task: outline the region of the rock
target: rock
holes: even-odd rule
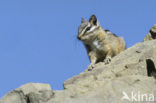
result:
[[[117,77],[125,76],[130,75],[138,75],[149,76],[151,75],[151,71],[148,71],[149,70],[151,69],[147,68],[148,65],[147,60],[151,60],[155,65],[156,63],[156,41],[149,41],[145,43],[139,43],[123,52],[113,58],[111,63],[108,65],[104,65],[104,63],[97,64],[93,70],[93,71],[90,72],[86,71],[66,81],[65,80],[64,87],[66,89],[71,87],[75,87],[75,85],[78,85],[83,87],[85,85],[89,85],[90,83],[98,80],[113,79]],[[152,72],[155,71],[154,69]],[[148,74],[147,72],[148,72],[150,73]]]
[[[9,93],[0,100],[0,103],[133,103],[156,103],[156,79],[154,78],[156,75],[156,70],[155,66],[156,62],[156,40],[151,40],[153,41],[148,41],[134,45],[133,47],[129,48],[113,58],[110,64],[106,65],[102,62],[95,65],[95,68],[91,71],[85,71],[76,76],[75,76],[68,80],[64,82],[64,90],[60,91],[52,91],[49,85],[39,84],[28,84],[21,87]]]
[[[140,94],[148,94],[146,95],[152,94],[154,98],[155,95],[156,97],[156,88],[153,88],[156,86],[156,82],[154,78],[145,76],[137,75],[131,76],[133,75],[128,75],[130,76],[117,77],[119,78],[111,79],[107,79],[103,81],[98,81],[91,83],[89,87],[88,86],[82,88],[80,88],[84,90],[85,88],[89,90],[83,93],[81,89],[80,91],[82,92],[77,92],[77,90],[74,95],[72,94],[77,88],[78,87],[72,88],[68,89],[70,90],[66,90],[62,93],[55,96],[57,97],[52,99],[47,103],[132,103],[132,101],[131,95],[129,95],[133,92],[135,94],[139,94],[140,91]],[[122,100],[123,95],[123,91],[124,92],[129,96],[130,100]],[[136,99],[133,103],[138,103],[138,99],[138,97]],[[139,102],[140,103],[144,102],[141,99],[140,101],[142,102]],[[92,88],[88,88],[90,87],[94,87]],[[151,102],[149,103],[153,103],[155,102]],[[61,101],[60,99],[61,97]],[[147,101],[146,103],[148,103]]]
[[[12,91],[5,96],[0,100],[0,103],[28,103],[27,100],[27,98],[22,91],[18,91],[14,90],[15,91]]]
[[[35,93],[41,92],[44,91],[51,91],[51,88],[49,84],[33,83],[29,83],[27,84],[22,86],[15,90],[20,91],[24,91],[22,92],[26,95],[32,92]]]
[[[143,42],[146,41],[156,39],[156,23],[150,30],[149,32],[145,37],[143,41]]]
[[[7,94],[8,95],[4,96],[2,100],[0,100],[0,103],[42,103],[48,101],[53,95],[53,93],[50,87],[50,85],[46,84],[34,83],[31,83],[24,85]]]

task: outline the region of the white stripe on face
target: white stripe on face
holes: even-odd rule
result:
[[[96,28],[96,26],[92,26],[90,30],[86,32],[91,32],[95,30]]]
[[[82,31],[81,34],[82,36],[84,34],[87,28],[91,26],[89,23]]]

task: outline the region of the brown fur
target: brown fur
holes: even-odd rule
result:
[[[95,64],[99,62],[103,62],[104,60],[105,64],[107,64],[111,62],[111,58],[115,56],[124,50],[125,50],[125,44],[124,40],[120,37],[115,36],[114,34],[108,31],[103,30],[99,24],[98,23],[95,15],[92,15],[88,23],[90,23],[91,27],[93,26],[97,27],[94,30],[87,33],[88,32],[82,32],[80,33],[79,31],[78,37],[83,43],[85,46],[87,50],[88,55],[90,59],[91,63],[88,68],[89,70],[93,69]],[[79,30],[81,27],[80,25]],[[96,20],[91,20],[94,19]]]

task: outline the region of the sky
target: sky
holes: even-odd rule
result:
[[[137,43],[142,41],[145,36],[153,25],[156,24],[156,12],[155,14],[156,6],[156,0],[98,0],[94,1],[88,0],[49,0],[1,0],[0,3],[0,97],[4,96],[6,93],[27,83],[33,82],[34,83],[46,83],[50,84],[53,90],[62,90],[64,81],[84,71],[90,63],[85,49],[81,41],[77,40],[78,27],[81,22],[81,17],[88,20],[91,15],[94,14],[97,16],[98,20],[103,28],[108,29],[112,32],[119,36],[123,37],[126,43],[128,48]]]

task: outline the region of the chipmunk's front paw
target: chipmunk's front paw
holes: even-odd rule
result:
[[[89,71],[93,71],[92,70],[95,66],[95,64],[91,64],[89,65],[87,70]]]
[[[109,64],[111,62],[111,58],[110,57],[105,59],[104,58],[104,63],[107,64]]]

